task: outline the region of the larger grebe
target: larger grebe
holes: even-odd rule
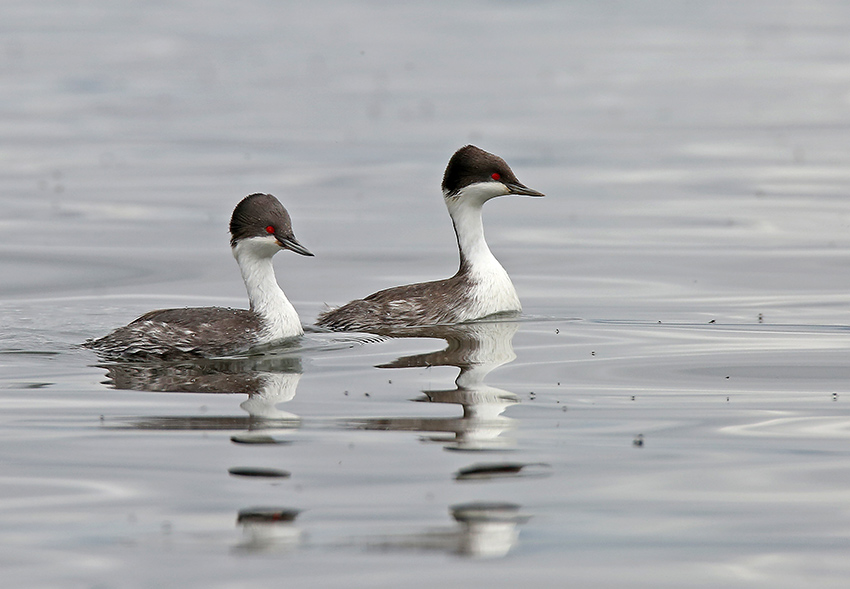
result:
[[[280,250],[287,249],[306,256],[314,255],[297,241],[293,233],[289,214],[274,196],[267,194],[253,194],[246,197],[235,207],[230,221],[231,247],[245,283],[251,309],[208,307],[155,310],[99,339],[86,341],[84,346],[95,349],[101,356],[113,359],[169,359],[195,356],[210,357],[229,355],[242,352],[251,348],[302,335],[303,329],[296,311],[277,283],[271,258]]]
[[[539,192],[522,185],[502,158],[468,144],[456,152],[449,161],[442,183],[443,195],[456,232],[460,255],[460,264],[456,275],[444,280],[400,286],[379,291],[365,298],[352,301],[341,307],[324,312],[318,317],[317,325],[334,330],[385,332],[404,327],[459,323],[499,313],[521,311],[521,304],[508,274],[491,252],[485,240],[482,221],[482,205],[492,198],[505,195],[544,196]]]

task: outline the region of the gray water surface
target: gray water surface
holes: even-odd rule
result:
[[[0,563],[5,584],[24,587],[469,587],[845,587],[850,573],[850,391],[850,235],[850,8],[839,2],[473,2],[399,6],[378,2],[29,2],[7,2],[0,25],[0,204]],[[388,286],[449,276],[457,266],[456,245],[438,187],[451,152],[469,142],[505,157],[523,183],[546,193],[546,199],[496,199],[484,211],[489,244],[512,276],[525,308],[523,317],[395,338],[309,331],[301,343],[260,356],[170,365],[107,366],[79,345],[157,307],[248,305],[227,241],[227,221],[235,203],[248,192],[272,192],[289,208],[297,237],[316,257],[276,256],[278,279],[308,326],[322,309]]]

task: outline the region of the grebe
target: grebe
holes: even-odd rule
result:
[[[458,149],[449,161],[442,182],[443,196],[456,233],[460,256],[460,264],[457,273],[449,279],[400,286],[379,291],[365,298],[352,301],[341,307],[323,312],[318,318],[317,325],[333,330],[345,331],[388,332],[399,328],[464,322],[495,314],[521,311],[521,304],[508,274],[491,252],[485,240],[482,221],[482,206],[491,198],[506,195],[544,196],[520,183],[508,165],[502,158],[471,145]]]
[[[99,339],[89,340],[83,344],[109,359],[175,359],[195,356],[212,357],[236,354],[255,347],[302,335],[303,329],[296,311],[276,281],[271,257],[284,248],[308,257],[314,255],[297,241],[292,230],[290,216],[278,199],[269,194],[253,194],[244,198],[234,209],[229,226],[232,252],[239,266],[248,294],[250,309],[207,307],[155,310]]]

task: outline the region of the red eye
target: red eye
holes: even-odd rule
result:
[[[266,231],[268,234],[272,234],[275,232],[275,228],[272,226],[270,225],[266,227]]]
[[[500,180],[501,176],[498,172],[495,172],[491,174],[491,178],[496,181]]]

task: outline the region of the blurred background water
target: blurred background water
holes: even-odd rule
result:
[[[847,410],[850,225],[850,7],[840,2],[438,2],[404,5],[381,2],[10,2],[0,18],[0,460],[0,566],[9,585],[33,587],[252,586],[470,586],[789,587],[846,585],[850,487],[850,417]],[[391,285],[449,276],[457,267],[456,245],[438,187],[452,151],[468,142],[505,157],[523,183],[548,194],[545,199],[497,199],[484,209],[488,242],[512,277],[525,307],[523,319],[396,339],[310,333],[300,347],[258,358],[171,366],[107,367],[77,345],[156,307],[248,304],[226,241],[231,208],[248,192],[272,192],[289,208],[297,236],[317,257],[276,256],[278,279],[308,325],[322,309]]]

